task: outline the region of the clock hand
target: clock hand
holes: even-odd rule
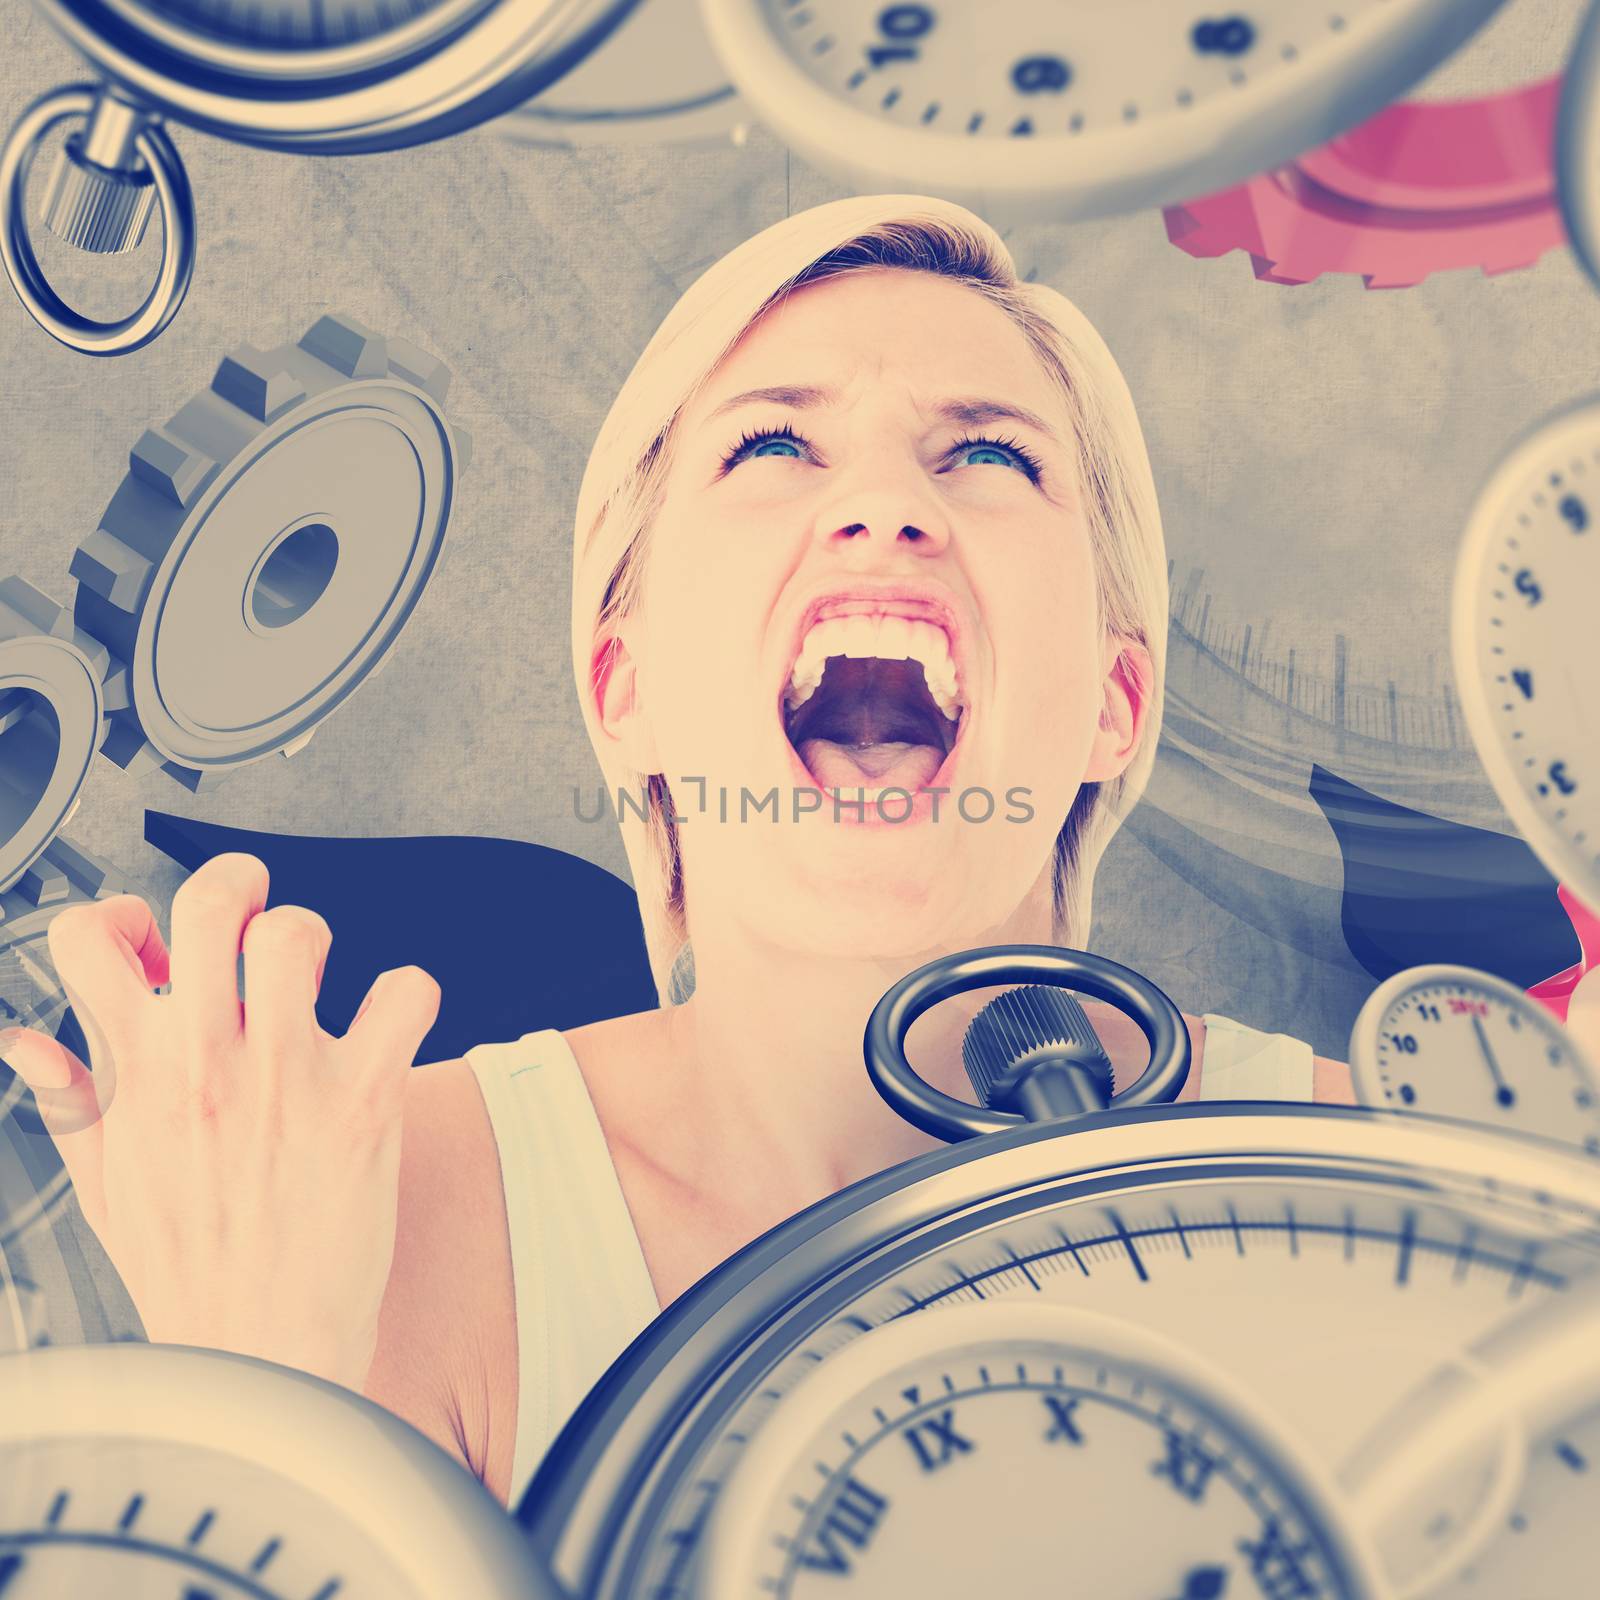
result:
[[[1480,1017],[1475,1015],[1472,1019],[1472,1026],[1484,1059],[1496,1084],[1496,1099],[1498,1104],[1508,1108],[1515,1103],[1515,1091],[1505,1080],[1494,1055]]]

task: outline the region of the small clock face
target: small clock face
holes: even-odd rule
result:
[[[801,1600],[833,1595],[949,1597],[1043,1592],[1049,1572],[1070,1572],[1072,1590],[1109,1597],[1285,1593],[1312,1599],[1363,1592],[1319,1495],[1304,1485],[1291,1453],[1267,1442],[1241,1412],[1237,1396],[1211,1393],[1185,1353],[1126,1324],[1051,1307],[1012,1306],[999,1311],[966,1307],[894,1323],[865,1336],[793,1392],[793,1410],[769,1421],[711,1531],[713,1554],[708,1592],[719,1600],[776,1595]]]
[[[1207,193],[1322,141],[1388,103],[1467,37],[1500,0],[1270,0],[1245,6],[1149,0],[1089,0],[1046,6],[1027,0],[930,0],[926,3],[861,4],[858,0],[704,0],[712,37],[730,72],[754,105],[804,155],[877,188],[891,183],[939,194],[1053,202],[1059,214],[1091,214]]]
[[[1580,1145],[1600,1156],[1600,1087],[1567,1031],[1543,1008],[1512,987],[1471,969],[1439,966],[1414,969],[1386,982],[1369,1000],[1355,1026],[1350,1052],[1358,1095],[1367,1103],[1477,1121]]]
[[[1600,641],[1596,632],[1596,597],[1600,595],[1600,401],[1591,400],[1548,421],[1509,452],[1478,499],[1458,559],[1452,617],[1452,644],[1458,689],[1475,745],[1504,807],[1546,867],[1589,905],[1600,905]]]

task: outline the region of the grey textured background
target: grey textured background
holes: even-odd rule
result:
[[[446,562],[383,675],[362,689],[296,759],[262,762],[213,795],[195,797],[158,775],[136,782],[100,762],[71,833],[169,895],[178,873],[141,838],[145,805],[249,827],[305,832],[498,834],[559,846],[627,875],[615,829],[574,819],[572,788],[598,782],[568,674],[568,573],[572,509],[588,446],[621,378],[676,295],[717,256],[773,219],[838,193],[758,129],[744,145],[568,152],[514,146],[490,129],[398,155],[334,160],[263,154],[176,129],[196,190],[202,236],[196,280],[180,318],[157,344],[123,360],[93,361],[55,346],[7,295],[0,300],[2,563],[63,600],[73,544],[94,527],[141,429],[173,412],[234,342],[279,343],[332,307],[425,345],[455,371],[451,408],[476,441]],[[1020,263],[1074,297],[1106,334],[1141,404],[1177,571],[1201,564],[1220,607],[1313,655],[1341,630],[1367,675],[1425,682],[1448,669],[1447,599],[1453,548],[1474,487],[1505,441],[1554,405],[1593,387],[1600,306],[1564,250],[1530,271],[1491,280],[1456,272],[1409,291],[1371,294],[1352,278],[1287,289],[1256,283],[1241,256],[1199,263],[1169,246],[1157,214],[1030,230],[1012,235]],[[1145,968],[1189,1009],[1219,1009],[1340,1052],[1361,985],[1247,928],[1167,872],[1125,830],[1101,871],[1097,947]],[[1581,8],[1578,0],[1518,0],[1427,87],[1433,94],[1486,92],[1556,70]],[[0,64],[6,117],[42,90],[86,73],[22,0],[6,0],[11,45]],[[128,299],[153,266],[150,240],[134,260],[96,275],[51,249],[46,264],[103,306]],[[416,916],[428,916],[428,885],[417,884]]]

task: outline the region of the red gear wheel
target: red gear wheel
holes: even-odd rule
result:
[[[1168,239],[1192,256],[1210,258],[1245,249],[1260,280],[1282,284],[1305,283],[1327,272],[1360,274],[1369,288],[1409,287],[1438,271],[1475,267],[1490,275],[1530,266],[1567,238],[1556,193],[1553,146],[1562,77],[1556,76],[1482,100],[1397,103],[1342,136],[1280,167],[1216,194],[1165,209]]]

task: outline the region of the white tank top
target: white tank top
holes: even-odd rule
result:
[[[515,1042],[481,1045],[466,1052],[493,1126],[500,1161],[511,1244],[518,1355],[518,1405],[510,1504],[514,1509],[549,1446],[595,1381],[660,1310],[632,1217],[581,1070],[562,1033],[549,1029],[526,1034]],[[1312,1053],[1308,1045],[1284,1035],[1270,1035],[1208,1013],[1201,1099],[1312,1099]]]
[[[585,1081],[567,1041],[557,1029],[528,1033],[515,1042],[477,1046],[464,1054],[480,1085],[499,1153],[510,1237],[518,1350],[518,1401],[510,1504],[514,1509],[545,1452],[593,1383],[660,1309],[634,1225]]]

